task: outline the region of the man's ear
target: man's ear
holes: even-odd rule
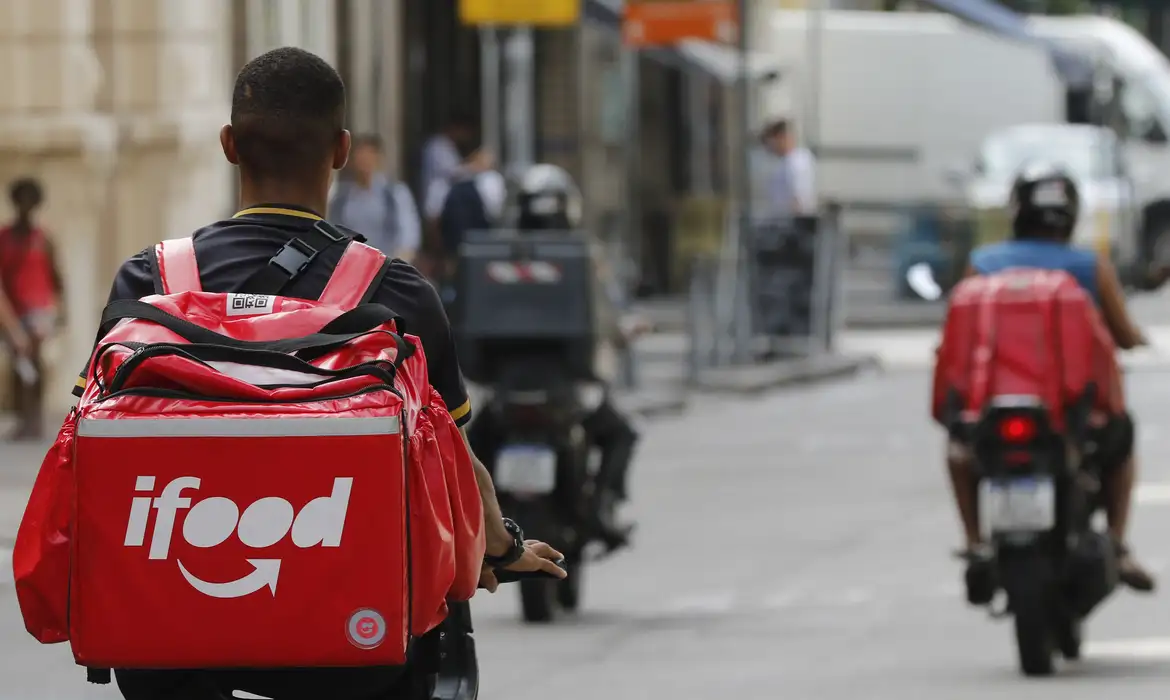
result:
[[[222,127],[220,133],[220,141],[223,152],[228,162],[235,166],[239,166],[239,157],[235,142],[233,129],[231,125],[227,124]]]
[[[335,146],[335,150],[333,155],[332,168],[335,170],[341,170],[346,166],[350,152],[351,146],[351,133],[347,130],[343,129],[340,133]]]

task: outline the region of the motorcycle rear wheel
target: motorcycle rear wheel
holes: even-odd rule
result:
[[[1047,578],[1042,576],[1018,577],[1009,593],[1009,600],[1014,619],[1014,628],[1020,667],[1025,676],[1036,677],[1053,675],[1054,669],[1054,639]]]

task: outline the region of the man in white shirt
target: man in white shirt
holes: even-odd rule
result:
[[[407,262],[413,262],[421,244],[421,222],[413,195],[405,184],[391,181],[382,171],[382,146],[379,136],[368,134],[354,137],[352,142],[351,163],[352,172],[337,182],[330,198],[328,218],[333,222],[365,236],[369,244],[391,258],[397,257]]]
[[[424,213],[428,223],[435,235],[434,249],[439,252],[440,262],[436,275],[443,281],[453,272],[460,245],[469,231],[486,230],[495,226],[504,213],[507,197],[507,186],[504,177],[494,169],[494,156],[475,139],[469,138],[456,143],[462,158],[459,169],[454,176],[446,180],[436,180],[428,192],[424,204]]]
[[[429,138],[423,148],[421,162],[420,198],[425,202],[430,196],[431,189],[439,182],[447,182],[457,175],[462,163],[457,143],[471,139],[475,129],[469,116],[461,112],[456,112],[446,122],[442,130]]]
[[[815,183],[815,163],[813,155],[808,149],[796,145],[789,123],[785,120],[777,120],[764,129],[762,140],[767,150],[777,158],[775,164],[766,170],[764,186],[767,196],[768,209],[763,213],[770,218],[778,219],[796,216],[814,216],[817,212],[817,203]]]

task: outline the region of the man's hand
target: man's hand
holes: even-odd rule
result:
[[[567,572],[557,566],[555,562],[564,558],[562,554],[547,544],[538,540],[530,539],[525,541],[525,549],[521,558],[512,564],[504,568],[509,571],[526,573],[531,572],[544,572],[562,579],[567,578]],[[492,569],[485,565],[481,571],[479,586],[494,594],[499,585]]]
[[[32,346],[31,336],[22,329],[13,329],[8,333],[8,338],[14,352],[19,357],[26,357],[30,354]]]

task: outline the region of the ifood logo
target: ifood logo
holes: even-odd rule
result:
[[[181,527],[183,539],[193,547],[210,548],[222,544],[235,533],[243,544],[254,549],[265,549],[278,543],[291,533],[292,542],[298,547],[339,547],[342,538],[353,479],[348,477],[334,479],[332,494],[311,500],[296,514],[290,501],[277,497],[264,497],[250,504],[242,512],[236,502],[224,497],[211,497],[194,502],[182,492],[200,489],[201,478],[187,476],[174,479],[155,497],[133,497],[124,546],[137,547],[144,545],[152,509],[156,512],[148,559],[168,560],[178,510],[189,509]],[[267,586],[275,596],[281,563],[281,559],[247,559],[255,570],[243,578],[223,583],[206,582],[191,574],[180,560],[176,562],[182,574],[191,586],[203,594],[218,598],[237,598],[252,594]],[[134,491],[148,494],[155,490],[155,476],[138,476]]]

